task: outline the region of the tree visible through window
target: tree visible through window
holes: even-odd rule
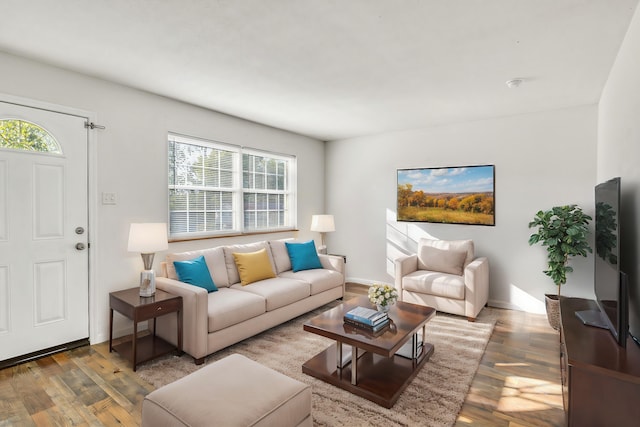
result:
[[[60,146],[56,140],[51,134],[41,127],[33,123],[16,119],[2,119],[0,122],[0,148],[5,148],[19,150],[61,154],[61,150]]]
[[[288,211],[286,202],[288,165],[286,159],[280,159],[269,156],[247,153],[243,153],[244,225],[246,230],[257,230],[282,227],[286,222],[286,216]]]
[[[169,214],[170,232],[171,237],[195,237],[211,235],[291,229],[295,226],[295,157],[266,152],[225,144],[170,134],[168,141]]]

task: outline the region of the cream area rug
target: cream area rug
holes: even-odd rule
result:
[[[481,313],[476,322],[471,323],[462,317],[439,314],[427,324],[426,341],[435,345],[434,353],[406,389],[392,408],[388,409],[317,379],[302,373],[302,364],[330,345],[333,341],[303,330],[303,323],[310,318],[336,305],[332,303],[216,353],[206,358],[205,364],[211,363],[234,353],[238,353],[293,378],[310,385],[312,389],[312,415],[315,426],[452,426],[456,420],[495,324],[495,319]],[[160,387],[197,370],[205,365],[196,366],[192,357],[185,355],[179,357],[170,355],[140,366],[137,371],[140,376],[155,387]]]

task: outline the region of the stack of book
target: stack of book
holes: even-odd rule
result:
[[[344,322],[347,324],[365,329],[371,332],[376,332],[381,330],[389,324],[389,319],[387,313],[378,311],[368,308],[359,306],[345,313],[344,318]]]

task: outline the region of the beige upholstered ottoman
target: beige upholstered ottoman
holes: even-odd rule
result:
[[[312,426],[311,407],[311,390],[309,386],[286,376],[238,354],[234,354],[209,365],[181,379],[155,390],[145,397],[142,407],[142,427],[183,426],[227,426]]]

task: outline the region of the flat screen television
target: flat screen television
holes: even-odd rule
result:
[[[627,276],[620,268],[620,239],[621,235],[620,226],[620,206],[621,182],[620,178],[614,178],[595,186],[595,248],[594,275],[594,290],[599,311],[585,311],[576,313],[585,324],[608,329],[621,347],[626,347],[628,324],[628,289]]]

